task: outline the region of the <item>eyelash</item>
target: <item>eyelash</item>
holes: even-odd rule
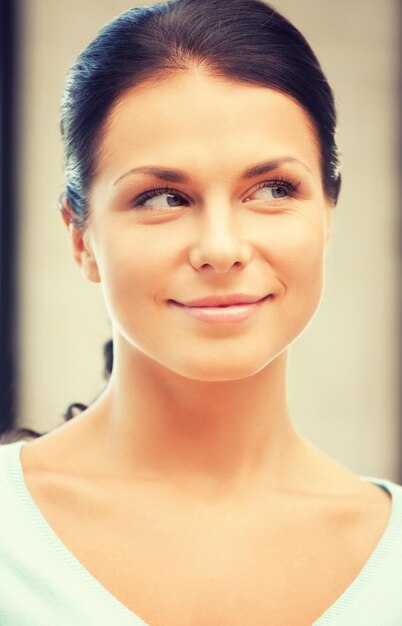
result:
[[[142,206],[147,200],[159,195],[166,194],[177,195],[182,196],[182,194],[167,185],[162,188],[155,186],[151,187],[148,191],[141,194],[133,200],[133,207]]]
[[[284,187],[287,191],[290,196],[295,196],[297,192],[300,185],[299,181],[292,180],[288,177],[280,176],[273,180],[263,182],[258,185],[257,190],[267,187]]]
[[[176,195],[183,197],[181,192],[178,191],[168,185],[162,188],[155,186],[152,187],[147,191],[139,195],[132,202],[133,207],[142,207],[146,201],[156,196],[166,194]],[[281,176],[276,179],[260,183],[255,191],[264,188],[270,188],[281,187],[285,188],[288,194],[286,197],[294,197],[298,190],[300,183]],[[279,202],[281,199],[277,199]],[[149,207],[143,207],[146,209]]]

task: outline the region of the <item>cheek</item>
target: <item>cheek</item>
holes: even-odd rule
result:
[[[319,213],[312,212],[308,217],[295,214],[286,216],[290,219],[278,220],[276,226],[272,225],[270,232],[265,241],[265,257],[272,269],[278,286],[278,297],[275,310],[276,319],[280,327],[296,337],[310,321],[318,308],[323,292],[324,256],[325,246],[325,224]]]
[[[169,279],[169,274],[172,268],[172,254],[162,237],[151,237],[141,236],[141,232],[128,228],[123,232],[115,233],[109,232],[107,236],[103,238],[99,256],[101,260],[100,271],[102,287],[109,312],[112,318],[124,316],[130,318],[141,319],[145,322],[150,313],[148,304],[152,304],[163,289]]]
[[[325,244],[325,235],[324,220],[318,215],[313,213],[309,215],[302,215],[298,214],[280,215],[277,220],[267,224],[267,228],[261,229],[261,240],[265,256],[268,261],[283,279],[293,283],[296,287],[300,281],[300,288],[307,283],[316,281],[321,278]]]

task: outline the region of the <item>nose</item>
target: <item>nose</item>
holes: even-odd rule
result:
[[[210,211],[205,211],[204,216],[200,220],[200,233],[195,244],[192,247],[190,253],[190,264],[198,271],[214,271],[218,273],[224,273],[233,268],[241,269],[248,264],[251,258],[251,246],[239,235],[241,235],[233,225],[234,217],[229,211],[221,211],[219,206],[213,206]]]

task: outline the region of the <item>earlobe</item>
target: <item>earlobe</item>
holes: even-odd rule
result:
[[[98,283],[101,282],[97,264],[89,231],[78,228],[74,225],[70,223],[70,229],[74,252],[74,256],[76,261],[83,271],[86,277],[92,282]]]
[[[95,257],[90,240],[88,229],[78,226],[75,219],[74,213],[67,197],[65,195],[60,201],[60,209],[63,221],[68,230],[68,234],[74,258],[77,264],[83,271],[86,277],[92,282],[99,283],[100,277]]]

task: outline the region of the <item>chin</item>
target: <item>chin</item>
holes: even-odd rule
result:
[[[204,361],[194,359],[190,362],[170,364],[169,368],[177,374],[189,379],[206,382],[226,382],[249,378],[257,374],[274,361],[280,354],[276,354],[270,358],[266,359],[250,358],[252,356],[247,354],[247,358],[220,358],[211,359]]]

